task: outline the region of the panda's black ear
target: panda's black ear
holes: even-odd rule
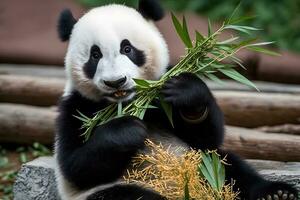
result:
[[[164,11],[159,1],[160,0],[139,0],[139,2],[138,11],[147,19],[148,19],[152,20],[157,21],[163,18],[164,16]]]
[[[60,14],[58,21],[58,32],[59,36],[62,41],[66,41],[69,40],[70,36],[72,32],[72,30],[77,21],[73,16],[71,11],[68,9],[64,9]]]

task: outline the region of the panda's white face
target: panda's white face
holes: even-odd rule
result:
[[[134,96],[134,83],[133,78],[137,78],[153,80],[158,79],[166,70],[169,60],[167,45],[159,32],[152,22],[147,20],[139,13],[134,9],[120,5],[109,5],[93,9],[82,17],[75,25],[70,38],[69,46],[65,62],[68,81],[65,91],[67,93],[75,89],[87,97],[93,100],[98,100],[104,97],[113,102],[128,100]]]

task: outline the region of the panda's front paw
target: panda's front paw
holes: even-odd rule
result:
[[[178,76],[172,78],[165,83],[162,88],[161,92],[164,97],[164,100],[169,103],[176,107],[183,108],[204,107],[211,101],[213,100],[211,93],[205,83],[199,78],[195,75],[190,73],[183,73]]]
[[[117,148],[121,151],[129,151],[136,150],[143,147],[146,138],[148,134],[147,128],[143,121],[136,117],[130,116],[125,116],[118,118],[114,119],[102,125],[97,127],[92,135],[91,139],[89,141],[96,143],[98,145],[89,145],[91,146],[95,146],[99,145],[103,147],[104,146],[107,148]]]
[[[298,194],[297,190],[290,185],[280,182],[273,182],[270,181],[259,184],[250,190],[250,195],[249,199],[252,200],[297,200]]]

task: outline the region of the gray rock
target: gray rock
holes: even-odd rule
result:
[[[55,161],[52,157],[42,157],[28,163],[24,164],[18,174],[17,179],[14,185],[14,200],[58,200],[59,198],[57,191],[54,173]],[[280,181],[284,181],[288,183],[296,185],[297,188],[300,189],[300,162],[291,162],[287,163],[274,161],[248,160],[249,163],[262,174],[265,178],[269,180]]]
[[[60,199],[58,195],[55,179],[54,171],[55,163],[54,159],[51,157],[42,157],[27,163],[22,166],[18,174],[17,178],[15,182],[13,191],[15,200],[56,200]]]

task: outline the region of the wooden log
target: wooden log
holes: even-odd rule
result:
[[[300,136],[289,135],[283,134],[269,133],[265,133],[249,129],[227,126],[226,129],[225,141],[223,147],[228,150],[235,152],[246,158],[259,159],[271,160],[286,161],[300,161]]]
[[[4,143],[7,142],[12,143],[31,144],[36,141],[45,144],[53,144],[54,134],[54,125],[57,114],[53,109],[37,107],[23,105],[11,104],[0,104],[0,141]]]
[[[48,78],[34,77],[24,76],[4,75],[0,75],[0,102],[19,103],[33,105],[46,106],[55,105],[62,94],[65,82],[63,79],[53,78]]]
[[[213,91],[225,115],[226,123],[232,125],[246,127],[272,126],[281,124],[292,123],[296,124],[299,123],[300,115],[300,94],[285,94],[269,93],[247,92]],[[0,102],[18,103],[43,106],[55,105],[57,102],[63,91],[64,83],[64,79],[48,78],[48,79],[37,77],[20,76],[4,75],[0,75]]]
[[[41,77],[50,78],[48,77],[57,78],[65,78],[65,74],[64,69],[62,66],[53,66],[37,65],[27,64],[29,65],[21,64],[23,65],[17,64],[0,64],[0,75],[23,75],[37,77]]]
[[[226,124],[237,126],[246,127],[255,127],[267,125],[269,126],[290,123],[296,124],[300,122],[300,95],[290,94],[259,93],[245,92],[219,91],[215,91],[214,94],[221,108],[224,113]]]
[[[300,124],[282,124],[284,125],[270,126],[264,126],[256,128],[256,130],[269,133],[283,133],[287,134],[300,135]]]
[[[54,135],[54,125],[57,112],[53,109],[22,105],[8,104],[0,104],[0,141],[3,142],[30,144],[35,141],[45,144],[53,144]],[[300,136],[270,133],[265,133],[249,129],[233,127],[227,126],[224,148],[238,153],[246,158],[265,159],[285,161],[300,161]]]
[[[261,92],[267,93],[296,94],[300,94],[300,86],[298,85],[289,84],[275,83],[259,81],[253,81],[253,82]],[[245,85],[235,82],[237,81],[227,80],[222,80],[224,84],[217,83],[209,80],[205,80],[206,83],[211,90],[219,90],[226,91],[230,90],[237,91],[248,91],[257,92],[255,88],[249,87]]]

